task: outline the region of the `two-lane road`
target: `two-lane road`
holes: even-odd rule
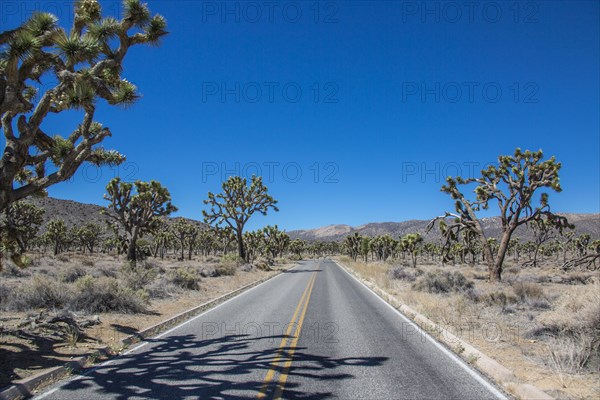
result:
[[[147,398],[155,399],[198,398],[280,398],[409,399],[481,399],[502,398],[502,394],[483,378],[420,331],[415,326],[330,260],[304,261],[295,268],[135,348],[128,353],[55,387],[40,396],[47,399],[114,399]]]

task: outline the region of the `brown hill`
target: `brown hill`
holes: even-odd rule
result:
[[[56,219],[60,219],[64,220],[68,227],[79,226],[89,222],[97,223],[106,227],[107,217],[100,212],[107,208],[94,204],[79,203],[75,201],[52,198],[53,197],[43,197],[39,198],[32,198],[27,201],[45,209],[44,219],[44,226],[49,220]],[[202,222],[186,218],[182,218],[203,227],[206,225]],[[168,219],[171,221],[175,221],[183,217],[176,217]],[[42,226],[42,232],[45,230]]]

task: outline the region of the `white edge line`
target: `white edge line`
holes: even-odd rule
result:
[[[271,282],[277,278],[283,276],[286,271],[292,270],[302,265],[298,262],[294,267],[290,268],[267,280],[253,287],[248,289],[229,299],[203,312],[160,334],[149,338],[144,339],[142,343],[129,350],[110,359],[92,368],[85,373],[67,380],[61,383],[56,387],[41,394],[33,397],[33,400],[39,400],[43,399],[59,390],[68,384],[75,381],[82,379],[87,375],[102,367],[104,367],[111,364],[123,356],[131,353],[149,344],[148,340],[164,337],[166,335],[211,312],[233,300],[269,282]]]
[[[404,315],[401,311],[394,307],[374,291],[343,267],[335,260],[331,259],[338,267],[373,294],[377,298],[387,306],[393,310],[403,319],[419,331],[421,331],[428,340],[475,379],[499,399],[508,400],[508,398],[499,390],[487,380],[478,372],[469,366],[460,358],[436,340],[414,322]]]

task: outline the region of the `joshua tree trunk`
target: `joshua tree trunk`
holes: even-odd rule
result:
[[[238,255],[241,260],[247,261],[246,257],[246,253],[244,247],[242,232],[242,230],[239,226],[236,232],[237,243],[238,251]]]
[[[136,244],[138,236],[138,229],[134,228],[132,232],[127,252],[127,260],[135,262],[137,259]]]

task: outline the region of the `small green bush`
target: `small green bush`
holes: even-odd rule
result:
[[[147,286],[155,279],[158,273],[156,269],[153,265],[142,262],[127,262],[121,267],[120,272],[123,280],[130,289],[137,290],[143,289]]]
[[[439,293],[462,292],[473,287],[473,282],[467,280],[463,274],[459,272],[439,271],[433,273],[429,272],[419,278],[417,282],[413,286],[414,289],[420,291],[425,291],[431,293]]]
[[[178,287],[189,290],[200,290],[199,282],[200,284],[200,278],[196,270],[191,268],[177,268],[169,271],[168,276],[169,282],[173,284]]]

